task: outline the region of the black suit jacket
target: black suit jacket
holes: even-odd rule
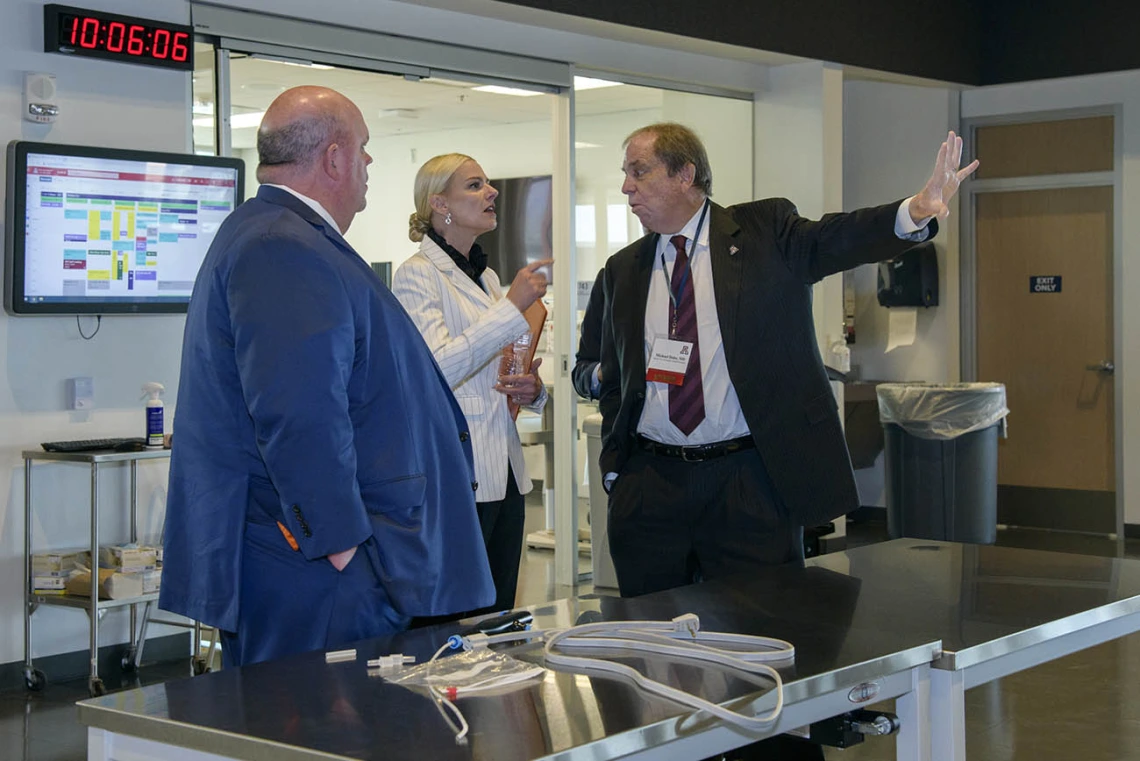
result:
[[[726,208],[711,204],[709,240],[716,304],[729,374],[751,433],[778,494],[794,522],[805,526],[817,525],[859,507],[858,497],[837,409],[817,345],[812,314],[812,285],[827,275],[896,256],[916,243],[898,238],[893,230],[900,203],[825,216],[818,222],[802,218],[788,199],[767,199]],[[644,403],[646,386],[645,311],[658,236],[649,234],[611,257],[604,270],[604,306],[601,347],[603,380],[599,407],[603,415],[601,471],[620,473],[631,452]],[[937,232],[936,221],[930,222],[930,237]]]
[[[601,269],[596,277],[581,327],[579,346],[574,367],[572,371],[572,382],[577,393],[584,399],[590,400],[595,398],[592,392],[592,384],[594,369],[601,361],[601,333],[604,304],[604,288],[603,281],[604,269]]]

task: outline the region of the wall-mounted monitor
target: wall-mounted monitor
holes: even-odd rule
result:
[[[552,258],[552,184],[551,175],[502,179],[490,179],[490,184],[500,192],[495,202],[498,221],[496,230],[481,235],[477,241],[488,256],[488,266],[495,270],[504,286],[509,286],[519,269],[531,262]]]
[[[243,200],[244,164],[238,159],[15,141],[7,146],[5,241],[4,308],[12,315],[130,314],[185,313],[197,273],[222,220]]]

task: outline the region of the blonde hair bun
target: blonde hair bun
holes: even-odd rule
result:
[[[430,219],[425,219],[417,212],[410,214],[409,221],[409,236],[410,240],[417,243],[422,241],[426,233],[431,227]]]

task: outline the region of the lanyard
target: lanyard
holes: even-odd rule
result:
[[[686,284],[692,270],[692,257],[695,253],[697,243],[703,228],[710,202],[706,200],[694,235],[692,239],[692,244],[689,248],[687,266],[681,277],[677,293],[673,291],[669,276],[666,271],[664,253],[661,254],[663,276],[666,280],[667,291],[673,307],[673,315],[670,336],[676,337],[677,313],[679,309],[679,302],[683,295]]]

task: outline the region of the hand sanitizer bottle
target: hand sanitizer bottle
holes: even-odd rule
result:
[[[160,397],[165,388],[161,383],[153,382],[147,382],[142,385],[143,397],[146,401],[146,446],[150,449],[161,449],[164,445],[164,404]]]

